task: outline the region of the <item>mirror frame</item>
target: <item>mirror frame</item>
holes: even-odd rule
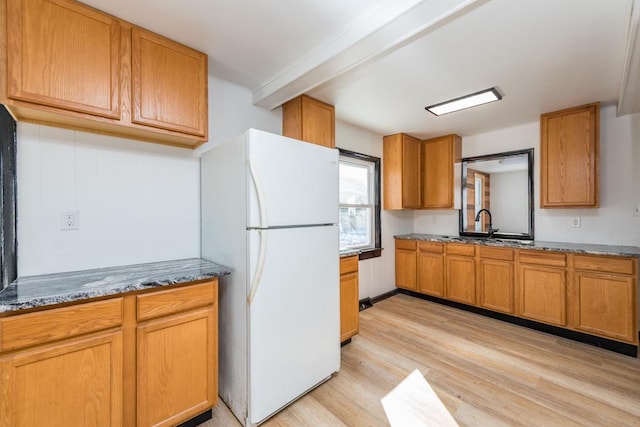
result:
[[[467,162],[485,160],[494,160],[512,156],[526,154],[528,161],[528,192],[529,210],[528,233],[524,234],[502,233],[497,232],[493,234],[493,238],[523,240],[534,240],[534,213],[535,209],[534,202],[534,179],[533,175],[534,159],[534,148],[526,149],[487,155],[464,158],[461,159],[460,168],[462,178],[464,171],[464,166]],[[488,238],[488,232],[470,232],[464,230],[463,217],[465,208],[461,207],[459,211],[459,235],[463,236],[481,238]],[[464,194],[465,188],[461,179],[459,191],[461,203],[464,199]]]

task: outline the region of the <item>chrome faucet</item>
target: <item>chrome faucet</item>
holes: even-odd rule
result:
[[[499,231],[499,229],[493,229],[492,224],[492,217],[491,212],[487,209],[482,208],[478,211],[475,218],[475,222],[479,221],[481,213],[484,212],[488,213],[489,218],[489,222],[488,237],[491,238],[493,237],[493,233]]]

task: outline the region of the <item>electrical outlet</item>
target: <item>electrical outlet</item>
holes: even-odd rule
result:
[[[78,229],[79,210],[63,210],[60,214],[60,230],[74,230]]]
[[[580,228],[581,226],[581,218],[579,217],[573,217],[571,221],[571,227],[576,228]]]
[[[640,216],[640,203],[639,203],[634,206],[632,215],[635,216]]]

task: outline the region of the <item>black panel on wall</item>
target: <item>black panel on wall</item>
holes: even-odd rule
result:
[[[1,272],[0,281],[0,290],[5,288],[16,278],[17,268],[16,250],[17,246],[16,235],[16,122],[2,104],[0,106],[0,222],[0,268]]]

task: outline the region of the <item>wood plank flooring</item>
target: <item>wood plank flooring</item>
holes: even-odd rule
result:
[[[400,294],[380,302],[360,313],[360,334],[342,349],[342,368],[334,377],[263,424],[268,427],[389,426],[380,399],[415,369],[419,369],[460,426],[640,426],[640,360],[572,341],[408,296]],[[222,402],[213,410],[213,418],[202,426],[241,426]]]

